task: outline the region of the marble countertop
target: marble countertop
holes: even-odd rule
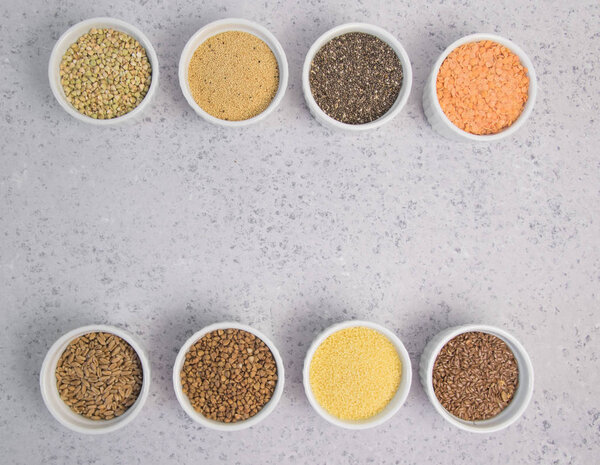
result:
[[[466,1],[422,2],[369,0],[361,1],[194,2],[149,0],[76,2],[72,0],[5,2],[0,9],[0,327],[0,457],[9,464],[319,463],[344,464],[490,463],[591,464],[600,455],[600,171],[598,117],[600,110],[600,3],[590,0],[576,2]],[[532,402],[523,417],[510,428],[489,436],[458,431],[435,413],[416,377],[406,404],[392,420],[370,431],[345,431],[325,422],[310,408],[301,383],[302,358],[315,335],[326,326],[350,318],[370,319],[391,328],[404,342],[416,367],[425,343],[442,328],[478,321],[506,328],[526,346],[535,367],[536,383]],[[420,101],[424,82],[436,57],[453,40],[476,31],[497,33],[516,41],[534,60],[539,81],[538,101],[529,122],[514,137],[487,145],[455,143],[438,136],[426,122]],[[98,437],[80,436],[55,423],[41,400],[38,381],[41,362],[51,344],[67,330],[94,322],[118,325],[136,334],[148,349],[154,371],[149,399],[139,417],[120,432]],[[198,427],[179,407],[171,385],[171,371],[177,351],[189,335],[206,324],[228,319],[249,323],[271,336],[285,360],[286,386],[279,408],[260,426],[226,435]],[[52,45],[69,26],[84,19],[107,14],[135,24],[151,38],[160,59],[161,82],[156,101],[139,125],[108,129],[79,124],[59,107],[48,86],[47,65]],[[369,22],[385,27],[401,41],[411,58],[414,73],[413,90],[404,111],[386,127],[358,136],[326,130],[311,117],[302,97],[300,71],[309,45],[325,30],[350,20]],[[280,108],[259,126],[230,131],[207,124],[193,113],[178,88],[177,63],[185,42],[202,24],[229,16],[252,19],[268,27],[282,43],[290,63],[290,84]]]

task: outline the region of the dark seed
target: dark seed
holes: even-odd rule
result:
[[[481,332],[468,332],[455,337],[444,346],[436,358],[433,371],[433,385],[436,396],[444,408],[452,414],[464,420],[471,421],[484,420],[494,417],[507,407],[513,398],[518,385],[518,366],[514,355],[505,342],[496,336]]]
[[[403,75],[401,62],[392,48],[382,40],[372,35],[364,33],[347,33],[332,39],[319,50],[313,59],[309,76],[311,91],[316,102],[325,113],[338,121],[349,124],[364,124],[380,118],[391,108],[398,96],[402,85]]]

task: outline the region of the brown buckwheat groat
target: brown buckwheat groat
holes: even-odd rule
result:
[[[183,391],[188,397],[194,409],[209,419],[227,423],[231,423],[245,420],[257,414],[272,397],[277,381],[277,368],[273,355],[265,343],[253,334],[242,330],[230,328],[217,330],[207,334],[195,343],[188,352],[180,375]]]

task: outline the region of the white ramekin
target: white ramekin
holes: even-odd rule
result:
[[[331,326],[318,335],[311,345],[305,357],[303,371],[303,381],[305,393],[313,409],[324,419],[337,426],[348,429],[357,430],[371,428],[379,425],[390,419],[400,408],[404,403],[409,393],[412,379],[412,371],[410,357],[402,342],[393,332],[378,324],[372,322],[357,320],[350,320]],[[402,365],[401,380],[395,395],[381,412],[371,418],[363,420],[343,420],[329,413],[319,404],[314,395],[310,383],[310,365],[317,349],[329,336],[341,330],[352,327],[364,327],[373,329],[384,335],[395,347]]]
[[[285,379],[285,373],[282,359],[278,350],[272,341],[259,331],[247,325],[235,322],[220,322],[205,327],[190,337],[180,349],[175,362],[173,372],[173,383],[176,396],[183,410],[195,421],[205,427],[222,431],[235,431],[245,429],[261,422],[273,412],[281,398],[283,391]],[[238,329],[251,333],[263,341],[272,353],[277,366],[277,383],[272,397],[262,409],[255,415],[246,420],[230,423],[220,422],[207,418],[195,410],[187,396],[183,391],[180,375],[185,361],[185,356],[192,346],[205,335],[218,329]]]
[[[121,20],[107,17],[101,17],[85,20],[76,24],[70,28],[58,39],[51,53],[48,71],[50,86],[56,99],[65,111],[78,120],[84,122],[99,126],[108,126],[117,125],[138,120],[140,116],[150,104],[154,97],[158,87],[159,75],[159,67],[157,55],[148,38],[137,28]],[[147,94],[137,107],[130,112],[116,118],[100,120],[90,117],[79,112],[68,102],[61,83],[60,72],[60,65],[63,57],[68,48],[92,28],[110,28],[127,34],[134,38],[144,47],[152,69],[151,83]]]
[[[431,126],[440,134],[450,139],[462,141],[490,142],[510,136],[523,126],[530,115],[536,100],[537,90],[537,83],[535,71],[532,62],[522,49],[511,41],[498,35],[485,33],[478,33],[466,36],[456,41],[446,48],[436,61],[424,87],[423,98],[423,104],[424,112]],[[506,47],[518,56],[522,64],[527,68],[529,79],[528,99],[522,112],[513,124],[496,134],[484,135],[477,135],[464,131],[453,124],[444,113],[438,101],[436,87],[437,75],[442,64],[451,52],[460,46],[468,43],[486,40],[496,42]]]
[[[412,67],[407,53],[398,40],[390,33],[379,27],[364,23],[347,23],[328,30],[313,43],[306,56],[302,72],[302,84],[303,92],[308,108],[315,119],[325,126],[334,129],[341,129],[354,132],[375,129],[385,124],[398,115],[408,100],[412,85]],[[310,70],[313,59],[317,52],[328,42],[338,36],[353,32],[366,33],[377,37],[389,45],[394,51],[401,62],[403,74],[402,86],[396,100],[390,109],[378,119],[365,124],[349,124],[338,121],[325,113],[316,102],[310,89]]]
[[[56,420],[66,427],[79,433],[92,434],[110,433],[123,427],[132,421],[140,412],[147,398],[150,386],[151,374],[150,363],[146,353],[136,338],[129,333],[119,328],[106,325],[89,325],[72,330],[61,337],[51,346],[42,364],[40,375],[40,382],[41,392],[45,405]],[[125,340],[135,351],[140,359],[143,375],[142,387],[138,397],[134,404],[126,410],[124,414],[109,420],[92,420],[76,413],[61,400],[56,381],[56,367],[61,356],[71,341],[78,337],[93,332],[104,332],[113,334]]]
[[[467,431],[481,433],[490,433],[498,431],[507,427],[516,421],[523,413],[527,407],[533,394],[534,378],[533,366],[527,353],[522,345],[511,335],[502,329],[487,325],[471,324],[453,327],[440,332],[429,341],[424,350],[420,360],[419,371],[422,385],[430,401],[441,416],[450,423],[459,428]],[[433,369],[437,356],[446,343],[457,336],[468,332],[482,332],[491,334],[503,340],[513,353],[517,362],[519,371],[518,386],[513,398],[507,407],[493,418],[479,421],[465,421],[449,413],[436,397],[433,386]]]
[[[272,33],[262,26],[252,21],[236,18],[227,18],[210,23],[200,29],[189,39],[182,52],[179,63],[179,81],[182,92],[187,101],[194,111],[208,122],[225,127],[241,127],[250,125],[261,121],[274,111],[281,101],[287,88],[288,78],[288,62],[283,47]],[[275,56],[279,69],[279,84],[275,96],[267,108],[259,114],[249,119],[238,121],[230,121],[217,118],[204,111],[195,101],[190,90],[188,79],[188,72],[189,64],[197,48],[209,38],[217,34],[228,31],[240,31],[249,33],[259,38],[267,44]]]

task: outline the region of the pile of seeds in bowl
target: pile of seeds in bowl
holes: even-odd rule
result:
[[[311,64],[309,78],[311,92],[318,106],[329,116],[343,123],[356,125],[371,122],[381,117],[392,107],[400,92],[403,79],[402,66],[400,60],[390,45],[370,34],[354,32],[341,35],[328,42],[315,54]]]
[[[453,124],[464,131],[478,135],[495,134],[512,125],[521,114],[528,99],[529,79],[526,68],[522,65],[518,56],[506,47],[493,41],[479,41],[465,44],[453,50],[443,62],[438,73],[436,83],[438,101],[444,113]]]
[[[518,365],[513,353],[503,340],[491,334],[480,332],[466,332],[454,338],[444,345],[436,359],[433,370],[433,384],[435,395],[445,409],[453,415],[464,420],[473,421],[489,419],[500,413],[512,400],[518,385]]]
[[[276,94],[279,84],[279,69],[277,59],[267,44],[252,34],[240,31],[228,31],[211,36],[197,48],[190,61],[188,68],[188,83],[193,99],[207,113],[222,120],[237,121],[246,120],[256,116],[266,110]]]
[[[151,81],[152,69],[145,50],[137,40],[127,34],[111,29],[91,29],[68,48],[63,57],[60,66],[61,83],[67,99],[76,110],[85,115],[97,119],[112,119],[129,113],[140,104],[148,92]]]
[[[395,395],[400,383],[402,371],[402,364],[395,347],[388,338],[376,330],[365,327],[351,327],[335,332],[324,340],[316,350],[310,364],[309,371],[310,387],[318,403],[330,414],[343,420],[363,420],[373,417],[383,410]]]
[[[92,420],[109,420],[121,415],[134,404],[141,391],[143,376],[140,359],[134,349],[123,339],[113,334],[101,332],[92,332],[79,337],[71,341],[59,359],[55,372],[58,391],[61,398],[74,412]]]
[[[205,335],[192,346],[186,355],[184,364],[180,374],[183,392],[187,395],[194,409],[207,418],[226,423],[232,423],[245,420],[254,416],[267,404],[273,395],[278,378],[276,362],[269,348],[261,339],[246,331],[230,328],[216,330]]]

